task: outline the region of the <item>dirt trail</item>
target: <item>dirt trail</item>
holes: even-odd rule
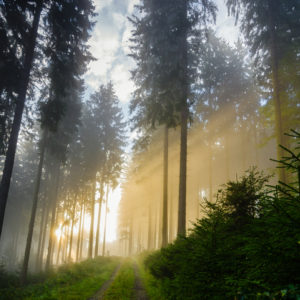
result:
[[[101,300],[105,292],[112,283],[117,275],[118,272],[121,266],[121,264],[119,264],[116,268],[112,275],[110,279],[106,281],[96,293],[95,295],[87,299],[90,300]]]
[[[134,263],[135,282],[134,289],[134,298],[132,299],[139,300],[149,300],[149,299],[143,286],[142,280],[141,279],[139,273],[138,267],[136,263]]]

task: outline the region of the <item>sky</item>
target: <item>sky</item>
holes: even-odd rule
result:
[[[96,7],[97,16],[95,20],[97,22],[94,28],[89,42],[90,50],[96,61],[91,62],[87,73],[85,79],[87,90],[87,97],[93,92],[98,89],[101,84],[105,84],[112,81],[117,95],[120,101],[125,117],[128,118],[128,104],[132,93],[134,89],[134,85],[130,78],[130,70],[134,69],[134,60],[128,56],[132,26],[128,19],[134,11],[134,5],[138,4],[139,0],[93,0]],[[234,26],[234,19],[227,16],[227,10],[223,0],[215,0],[219,10],[215,29],[218,36],[222,38],[232,45],[238,39],[238,28]],[[109,210],[107,232],[107,239],[109,242],[117,239],[117,227],[118,207],[121,196],[121,191],[119,186],[112,194],[109,203]]]
[[[89,43],[91,52],[97,60],[90,63],[88,71],[85,78],[88,94],[98,89],[101,84],[105,84],[110,81],[114,84],[115,90],[118,97],[122,104],[125,115],[127,115],[127,108],[130,97],[134,89],[134,85],[130,78],[130,72],[134,67],[134,61],[127,55],[130,53],[129,49],[132,26],[127,18],[132,15],[134,9],[134,5],[138,3],[138,0],[93,0],[96,7],[97,16],[95,20],[97,22],[92,33]],[[216,26],[217,35],[223,38],[232,44],[237,40],[238,34],[238,29],[234,26],[234,22],[233,18],[227,16],[227,10],[223,0],[215,0],[219,10]]]

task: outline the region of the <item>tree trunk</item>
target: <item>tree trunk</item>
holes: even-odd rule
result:
[[[173,201],[172,184],[171,187],[171,191],[169,199],[170,204],[169,211],[169,242],[172,242],[173,241],[173,237],[174,233],[173,232],[174,228],[172,227],[174,227],[173,220],[174,216],[173,215]]]
[[[187,156],[187,122],[188,114],[187,107],[184,108],[181,114],[181,133],[180,156],[180,174],[179,191],[178,214],[178,225],[177,234],[182,236],[186,236],[186,178]]]
[[[42,234],[42,238],[41,247],[40,251],[38,255],[38,260],[37,269],[38,271],[42,270],[43,260],[44,256],[44,252],[45,246],[46,236],[48,224],[48,218],[50,206],[48,202],[47,204],[46,213],[44,225]]]
[[[39,271],[39,259],[41,250],[43,234],[44,225],[46,217],[46,195],[44,195],[42,210],[42,214],[41,218],[39,236],[37,252],[35,266],[36,271]]]
[[[98,256],[100,235],[100,230],[101,212],[102,207],[103,193],[103,179],[101,182],[100,190],[99,207],[98,211],[97,228],[96,234],[95,251],[95,257],[97,257]]]
[[[47,134],[47,129],[43,132],[42,141],[41,139],[40,157],[35,187],[32,207],[27,238],[25,252],[24,259],[21,272],[20,277],[21,284],[25,284],[27,277],[28,266],[30,254],[32,239],[34,227],[36,213],[38,201],[38,198],[40,187],[42,172],[43,167],[44,157],[46,147],[46,143],[48,132]]]
[[[182,83],[181,108],[180,115],[181,119],[180,154],[180,161],[179,184],[179,190],[178,213],[178,223],[177,236],[186,236],[186,182],[187,178],[186,174],[187,170],[187,134],[188,112],[189,114],[187,101],[188,93],[188,61],[187,54],[188,56],[187,37],[187,30],[185,24],[187,24],[188,2],[187,0],[183,1],[182,14],[183,21],[181,31],[182,29],[181,54],[182,57],[181,62],[181,69],[182,77],[181,79]]]
[[[50,226],[49,239],[47,257],[46,262],[45,269],[47,272],[50,268],[52,255],[54,242],[55,234],[55,230],[56,212],[56,208],[58,193],[59,184],[60,168],[60,162],[56,167],[56,173],[54,177],[55,179],[55,184],[54,189],[55,191],[53,195],[52,204],[51,222]]]
[[[108,200],[109,188],[107,184],[106,200],[106,204],[105,217],[104,230],[103,245],[102,252],[102,256],[105,256],[106,238],[106,233],[107,221],[108,205]]]
[[[28,47],[25,55],[24,66],[21,76],[20,83],[19,93],[17,98],[15,111],[14,118],[10,135],[4,166],[3,173],[0,186],[0,238],[2,233],[4,218],[8,195],[10,187],[12,173],[14,164],[15,156],[17,145],[18,137],[20,129],[22,117],[24,109],[26,97],[34,56],[34,52],[36,44],[37,34],[39,25],[40,17],[42,9],[43,1],[39,0],[37,4],[32,25],[32,29],[28,39]]]
[[[77,241],[76,256],[76,262],[78,262],[79,258],[79,253],[81,238],[81,231],[82,223],[84,208],[83,197],[82,198],[82,204],[81,208],[80,217],[78,233]],[[81,195],[83,196],[83,194]]]
[[[270,36],[271,40],[270,42],[271,64],[272,71],[273,91],[273,95],[275,111],[276,140],[277,142],[277,159],[281,160],[284,155],[284,152],[280,145],[284,146],[283,125],[281,111],[280,87],[279,74],[279,62],[276,31],[274,17],[274,5],[276,5],[273,0],[268,0],[269,12],[269,22]],[[279,172],[279,180],[285,183],[286,179],[285,168],[278,168]]]
[[[149,199],[148,214],[148,242],[147,249],[150,250],[151,250],[153,246],[151,245],[153,244],[152,241],[152,216],[151,209],[152,211],[151,206],[151,199]]]
[[[129,234],[128,249],[128,254],[130,257],[133,253],[132,254],[133,246],[133,216],[131,215],[129,222]]]
[[[259,164],[259,160],[258,147],[257,132],[256,123],[253,127],[254,142],[255,150],[254,148],[255,156],[255,165],[258,166]]]
[[[213,169],[212,167],[213,163],[213,156],[212,149],[211,140],[209,140],[209,201],[212,202],[213,195],[212,189],[213,191],[212,184],[213,186],[212,182],[213,176],[212,177]],[[200,205],[198,202],[198,210]],[[197,199],[199,199],[199,195],[198,196],[197,194]],[[198,195],[199,193],[199,191],[198,190]]]
[[[164,144],[163,165],[163,203],[162,222],[162,247],[166,247],[168,243],[168,127],[169,126],[165,125],[164,132]]]
[[[229,159],[230,161],[229,154],[229,143],[228,138],[229,140],[228,134],[229,133],[225,132],[225,167],[226,177],[226,181],[227,183],[230,179],[230,164]]]
[[[89,240],[88,257],[88,258],[92,258],[93,254],[93,247],[94,229],[94,216],[95,210],[94,212],[95,204],[95,191],[96,183],[96,179],[95,177],[95,182],[93,183],[91,199],[92,204],[91,217],[90,231]]]
[[[76,193],[73,205],[72,212],[72,221],[71,230],[70,241],[70,245],[68,257],[68,261],[70,262],[71,260],[71,256],[73,240],[73,232],[74,226],[75,212],[77,200],[77,190]]]
[[[86,206],[86,198],[87,194],[85,191],[84,200],[84,208],[83,215],[82,230],[80,242],[79,255],[79,260],[82,260],[82,252],[84,240],[84,228],[85,222]]]
[[[56,265],[60,264],[59,263],[59,258],[61,250],[62,241],[63,231],[64,230],[63,225],[61,229],[61,234],[60,236],[58,248],[57,252]]]

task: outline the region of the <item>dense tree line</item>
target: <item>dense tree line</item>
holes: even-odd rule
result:
[[[100,220],[103,205],[107,208],[109,192],[117,186],[123,161],[124,135],[125,126],[121,109],[112,83],[101,85],[98,91],[91,95],[89,100],[83,101],[84,89],[83,76],[92,57],[87,44],[93,26],[94,8],[91,1],[39,1],[1,1],[0,27],[1,35],[1,76],[6,73],[10,75],[1,79],[1,153],[4,159],[1,187],[1,229],[4,218],[6,226],[1,241],[1,248],[8,257],[2,262],[8,267],[15,267],[21,262],[21,284],[26,281],[28,266],[37,271],[44,269],[48,270],[53,264],[80,260],[85,256],[92,257],[100,254]],[[27,114],[23,126],[18,149],[17,144],[24,108]],[[8,192],[9,191],[9,210],[5,214]],[[98,217],[96,233],[94,227],[94,217]],[[105,248],[105,237],[102,243],[104,256]],[[13,245],[13,254],[7,250]],[[27,131],[25,138],[31,142],[24,142],[24,135]]]

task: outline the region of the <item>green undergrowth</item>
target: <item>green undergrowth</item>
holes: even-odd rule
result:
[[[102,299],[107,300],[129,300],[133,299],[134,290],[133,290],[135,282],[135,277],[132,260],[128,258],[123,261],[123,262],[119,271],[115,279],[105,293],[104,298]]]
[[[0,300],[28,300],[32,299],[55,300],[80,300],[89,298],[99,290],[104,282],[108,280],[119,262],[119,259],[115,258],[108,258],[98,257],[98,258],[87,260],[80,263],[67,264],[60,267],[55,271],[45,274],[39,275],[40,279],[36,276],[30,278],[29,283],[23,287],[17,287],[17,276],[9,275],[3,273],[1,274],[0,293]]]
[[[150,296],[152,291],[159,292],[161,296],[152,299],[187,300],[283,300],[300,300],[300,170],[300,133],[292,131],[291,137],[295,139],[294,151],[284,148],[286,156],[278,162],[286,171],[287,184],[280,181],[274,186],[268,184],[269,177],[255,168],[251,168],[241,177],[222,186],[213,201],[205,200],[202,206],[203,218],[196,222],[187,237],[180,236],[171,244],[166,247],[147,255],[144,261],[144,270],[145,285]]]
[[[136,259],[139,269],[140,275],[143,285],[150,300],[165,300],[165,298],[161,295],[163,294],[161,288],[161,282],[154,277],[150,272],[148,268],[146,268],[144,262],[148,255],[153,252],[146,251],[139,255]]]

